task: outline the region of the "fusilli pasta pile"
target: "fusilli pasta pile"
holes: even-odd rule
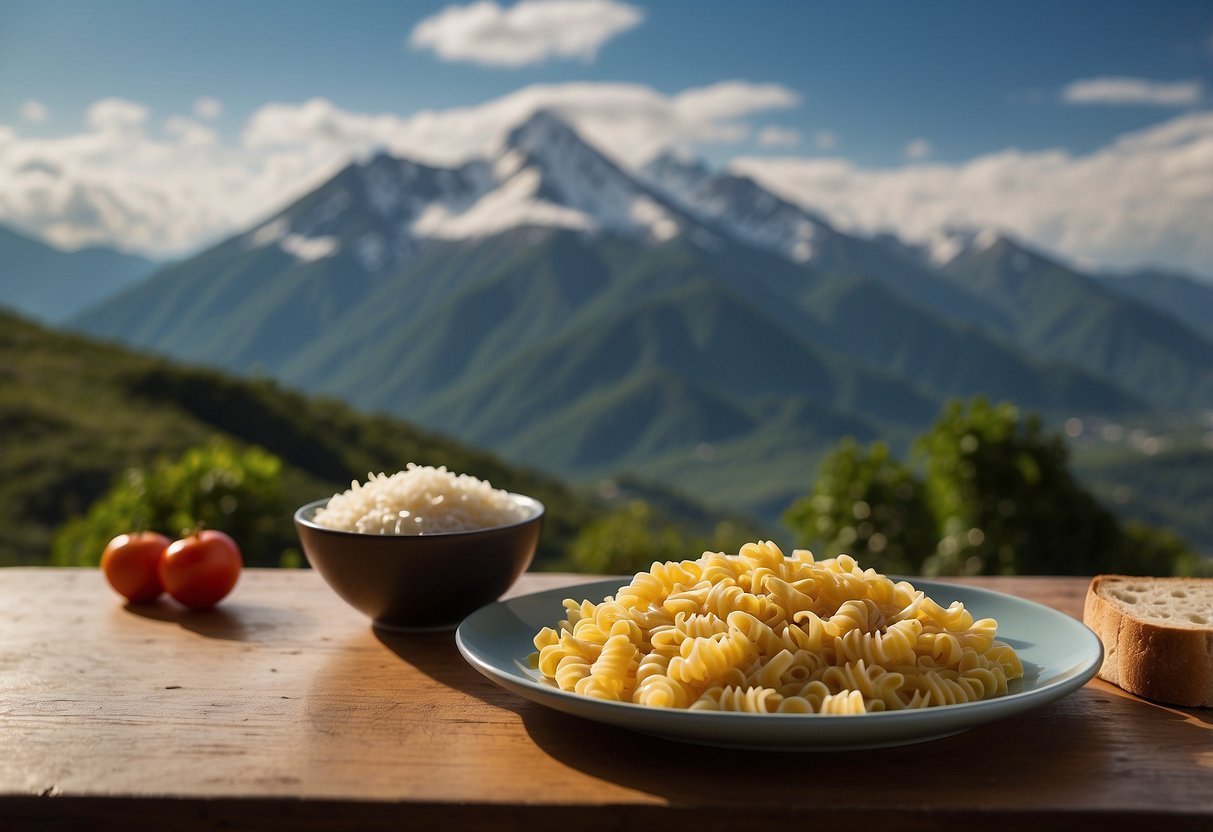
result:
[[[1021,661],[1009,645],[995,640],[996,620],[975,620],[959,601],[944,608],[906,581],[895,582],[845,555],[818,562],[804,549],[787,558],[773,542],[747,543],[736,556],[708,552],[697,560],[657,563],[601,602],[564,600],[567,618],[535,635],[534,667],[562,689],[593,697],[657,707],[748,712],[851,714],[961,703],[1005,694],[1008,680],[1023,676]]]

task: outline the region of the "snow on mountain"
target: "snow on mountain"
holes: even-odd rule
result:
[[[641,177],[684,205],[696,205],[701,193],[708,188],[715,175],[705,162],[695,156],[679,151],[666,151],[653,159],[640,170]]]
[[[909,241],[888,233],[874,235],[871,240],[887,249],[930,268],[945,271],[968,258],[978,256],[998,246],[1010,259],[1013,269],[1021,272],[1031,267],[1032,259],[1044,257],[996,228],[988,227],[984,228],[946,225],[938,228],[925,238]]]
[[[273,245],[300,261],[313,261],[347,251],[370,273],[383,273],[413,259],[428,241],[473,240],[524,227],[569,229],[592,234],[615,233],[657,244],[684,233],[701,247],[712,249],[724,235],[804,264],[829,262],[831,251],[863,244],[840,234],[814,212],[779,198],[748,177],[713,171],[696,158],[672,153],[660,155],[635,175],[623,170],[553,114],[541,110],[510,132],[495,155],[454,168],[434,167],[381,154],[365,162],[353,164],[320,189],[245,236],[245,245],[251,248]],[[945,227],[924,241],[909,243],[893,238],[873,241],[929,267],[944,267],[966,254],[983,252],[1003,237],[995,230]]]
[[[965,255],[979,253],[986,250],[998,242],[1003,237],[997,230],[990,228],[977,229],[946,226],[937,230],[917,248],[922,258],[933,266],[942,267]]]
[[[612,232],[660,243],[677,235],[691,225],[686,216],[582,140],[572,129],[547,112],[539,112],[511,132],[497,154],[491,159],[478,160],[456,168],[437,168],[383,155],[348,167],[321,189],[243,236],[246,248],[276,246],[302,262],[333,256],[347,247],[368,272],[380,272],[409,260],[426,241],[475,239],[526,226],[573,229],[590,233]]]
[[[617,234],[656,244],[684,234],[699,247],[712,251],[727,237],[779,255],[793,262],[840,268],[880,270],[882,261],[873,265],[871,244],[932,269],[948,265],[967,253],[983,251],[1003,238],[992,230],[944,228],[925,241],[910,243],[895,239],[866,241],[840,233],[812,211],[779,198],[748,177],[710,170],[701,160],[671,153],[659,156],[634,175],[622,169],[553,114],[541,110],[513,129],[493,156],[452,168],[435,167],[383,154],[345,168],[333,180],[242,237],[246,248],[274,246],[302,263],[342,255],[353,258],[368,274],[385,274],[414,259],[430,241],[477,240],[518,228],[563,229],[592,234]]]
[[[308,262],[332,256],[339,252],[341,248],[340,240],[335,236],[307,236],[291,231],[291,224],[284,218],[280,217],[254,230],[248,243],[250,248],[276,245],[283,251],[293,256],[299,261]]]
[[[641,171],[642,177],[690,213],[714,224],[733,236],[758,247],[779,253],[791,260],[803,263],[811,260],[823,235],[833,232],[823,220],[803,209],[777,197],[747,177],[724,173],[714,174],[701,161],[667,153],[656,158]]]
[[[382,154],[348,167],[320,189],[243,236],[244,245],[251,249],[273,246],[303,262],[334,256],[347,248],[368,273],[381,273],[413,258],[422,237],[415,226],[436,211],[459,216],[496,184],[489,164],[480,160],[457,168],[437,168]]]
[[[488,164],[483,161],[475,161],[457,168],[436,168],[381,154],[366,165],[357,168],[366,200],[377,215],[390,221],[416,218],[433,204],[449,205],[456,209],[467,206],[495,184]]]
[[[450,205],[439,203],[431,204],[412,225],[412,232],[420,238],[441,239],[465,239],[487,236],[525,225],[534,225],[594,231],[593,219],[584,212],[539,198],[538,194],[543,184],[540,172],[534,169],[525,169],[517,172],[462,211],[453,210]]]
[[[505,155],[518,154],[522,167],[514,176],[536,177],[530,198],[537,203],[553,203],[585,216],[585,227],[642,237],[657,242],[672,238],[683,230],[684,224],[681,217],[654,194],[581,139],[574,130],[550,113],[540,111],[510,133],[506,141]]]

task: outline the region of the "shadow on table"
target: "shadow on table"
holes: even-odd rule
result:
[[[440,684],[477,699],[486,704],[520,714],[528,702],[496,685],[468,664],[456,646],[454,630],[422,633],[401,633],[373,627],[374,637],[397,657]]]
[[[1102,691],[1133,703],[1139,708],[1149,709],[1158,712],[1158,717],[1172,723],[1188,725],[1213,731],[1213,708],[1185,708],[1144,699],[1103,681],[1097,680],[1090,684]],[[1208,750],[1213,752],[1213,745]],[[1213,736],[1208,740],[1213,741]]]
[[[325,646],[325,658],[311,677],[304,692],[304,718],[310,723],[309,740],[326,749],[351,745],[386,747],[391,755],[402,749],[431,747],[451,742],[445,734],[450,722],[515,723],[526,703],[491,683],[464,661],[455,644],[453,631],[403,634],[372,629],[369,625]]]
[[[1193,754],[1209,753],[1209,734],[1142,700],[1120,701],[1114,694],[1088,687],[1062,700],[946,738],[918,744],[871,750],[800,752],[736,750],[699,746],[646,736],[532,706],[520,710],[526,731],[539,748],[561,763],[595,777],[662,798],[675,805],[701,802],[706,790],[716,789],[723,804],[777,801],[780,805],[858,807],[876,805],[922,807],[926,802],[944,809],[984,805],[990,810],[1056,807],[1070,803],[1100,807],[1166,806],[1167,796],[1159,790],[1156,778],[1139,778],[1152,760],[1169,759],[1175,768],[1192,764],[1175,760],[1175,746],[1187,744]]]
[[[208,610],[191,610],[167,600],[160,599],[151,603],[139,604],[127,603],[123,608],[125,612],[148,619],[177,624],[183,628],[207,638],[237,641],[262,641],[271,639],[274,630],[284,627],[299,628],[301,612],[295,609],[287,610],[238,602],[226,603]]]

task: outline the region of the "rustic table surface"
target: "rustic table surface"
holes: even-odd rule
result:
[[[816,753],[729,751],[660,740],[553,712],[493,685],[464,662],[450,632],[403,636],[376,632],[309,571],[247,570],[233,595],[214,611],[191,614],[166,601],[145,608],[125,607],[96,570],[0,569],[0,829],[342,829],[632,829],[655,823],[708,830],[802,823],[853,829],[1054,829],[1213,830],[1213,710],[1171,708],[1134,697],[1098,680],[1058,702],[934,742],[876,751]],[[1085,578],[1008,578],[970,581],[1081,616]],[[512,591],[517,594],[585,580],[583,576],[529,574]]]

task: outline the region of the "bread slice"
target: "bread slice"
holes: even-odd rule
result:
[[[1213,578],[1147,578],[1112,575],[1095,576],[1087,590],[1083,620],[1099,637],[1105,650],[1099,677],[1134,694],[1157,701],[1189,707],[1213,707]]]

